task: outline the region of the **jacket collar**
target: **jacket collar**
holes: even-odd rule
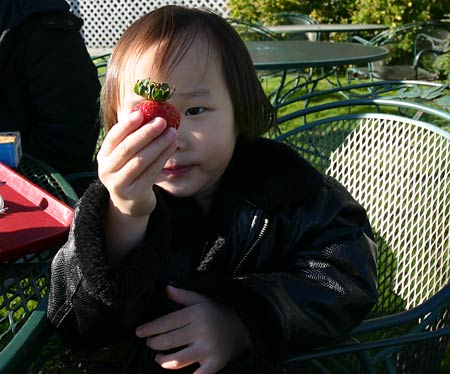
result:
[[[295,150],[283,143],[268,139],[260,138],[253,142],[238,137],[235,151],[232,160],[223,177],[221,185],[226,186],[226,190],[233,190],[239,195],[251,203],[268,211],[278,210],[291,204],[296,204],[308,201],[317,191],[318,186],[322,183],[324,177],[305,160],[299,156]]]

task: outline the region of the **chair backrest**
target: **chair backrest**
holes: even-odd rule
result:
[[[230,24],[238,33],[244,41],[262,41],[279,40],[282,38],[275,33],[271,31],[261,24],[245,20],[233,18],[227,18],[227,20]]]
[[[448,159],[450,152],[450,134],[439,128],[427,123],[396,115],[381,113],[356,113],[321,119],[281,135],[278,139],[289,144],[321,171],[334,177],[347,188],[350,192],[366,209],[378,242],[379,300],[372,315],[384,315],[414,307],[426,300],[450,281],[450,164]]]
[[[73,13],[84,20],[84,24],[82,28],[82,34],[88,48],[109,48],[113,47],[126,28],[132,23],[140,17],[150,11],[165,5],[174,4],[174,1],[162,0],[151,1],[137,0],[110,0],[106,1],[92,0],[69,0]],[[175,3],[182,6],[207,8],[223,16],[228,16],[227,0],[180,0]]]
[[[450,100],[446,99],[450,96],[450,85],[437,82],[414,80],[378,80],[354,84],[338,85],[329,89],[324,89],[318,90],[283,101],[275,106],[277,111],[285,113],[291,111],[292,113],[292,108],[300,109],[316,102],[323,102],[327,99],[341,100],[344,99],[361,99],[366,98],[373,99],[377,98],[394,99],[405,99],[412,101],[434,102],[442,106],[445,110],[450,110]]]
[[[442,28],[437,26],[436,28],[431,28],[418,33],[415,37],[414,50],[415,56],[421,49],[430,49],[434,50],[443,51],[447,50],[450,40],[450,30]]]
[[[359,78],[363,77],[371,79],[409,79],[436,80],[437,76],[435,72],[431,72],[424,69],[418,69],[414,64],[414,56],[413,49],[414,41],[417,35],[439,27],[443,23],[432,21],[421,21],[408,23],[382,31],[370,39],[366,39],[358,35],[352,36],[352,41],[368,45],[382,46],[390,52],[390,56],[381,62],[371,63],[365,68],[361,68],[350,67],[346,73],[349,78]],[[396,65],[392,63],[391,58],[397,60]]]
[[[448,52],[450,43],[450,30],[447,28],[443,28],[438,25],[436,27],[427,29],[417,34],[414,41],[414,47],[413,52],[414,56],[413,65],[417,77],[420,68],[428,72],[435,77],[439,77],[439,70],[435,65],[438,56],[447,52]]]
[[[319,24],[319,22],[313,18],[308,15],[302,13],[294,12],[279,12],[271,15],[271,20],[279,24],[307,25],[314,24]],[[303,40],[316,41],[320,40],[320,32],[310,32],[308,33],[296,33],[290,34],[285,36],[286,39],[292,39]]]
[[[427,21],[421,22],[412,22],[403,24],[383,31],[375,35],[371,39],[367,40],[355,34],[352,39],[355,41],[360,42],[364,44],[368,44],[378,46],[383,46],[388,44],[395,43],[404,39],[408,35],[413,35],[413,41],[415,36],[419,33],[436,27],[439,23]]]
[[[287,132],[291,129],[311,123],[320,118],[325,118],[339,114],[374,112],[396,114],[406,117],[420,120],[431,123],[450,131],[450,98],[448,94],[449,86],[444,84],[435,84],[431,82],[409,81],[382,81],[365,84],[345,86],[331,90],[298,97],[293,100],[287,101],[276,107],[279,112],[278,123],[275,134],[279,134]],[[349,98],[346,100],[336,99],[337,94]]]

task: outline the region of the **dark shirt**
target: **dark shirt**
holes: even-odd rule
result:
[[[96,69],[91,60],[80,33],[82,20],[70,13],[67,3],[63,0],[28,1],[24,0],[2,0],[0,7],[0,131],[20,131],[23,151],[44,161],[63,173],[91,170],[95,170],[94,153],[99,132],[99,98],[100,86]]]

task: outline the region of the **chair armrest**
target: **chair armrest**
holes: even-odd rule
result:
[[[372,349],[380,349],[409,344],[425,340],[436,338],[450,334],[450,326],[446,326],[432,331],[416,331],[426,326],[436,318],[444,307],[447,307],[450,302],[450,284],[448,284],[424,303],[419,306],[406,311],[382,317],[366,320],[359,325],[348,334],[331,345],[327,347],[320,348],[309,353],[301,355],[288,359],[285,363],[297,362],[357,352],[366,351]],[[404,334],[400,336],[362,342],[358,341],[357,336],[407,324],[413,321],[417,321],[420,317],[423,319],[421,323],[412,328]],[[347,342],[351,340],[355,341],[352,344]]]
[[[447,51],[433,49],[431,48],[424,48],[419,51],[419,52],[415,54],[413,62],[413,69],[415,73],[415,78],[418,79],[418,75],[419,63],[422,56],[427,53],[431,53],[437,55],[442,55],[447,53]]]
[[[450,326],[445,327],[437,330],[408,334],[398,337],[375,340],[367,342],[343,343],[334,345],[327,348],[320,349],[301,355],[293,357],[284,361],[285,364],[305,361],[347,354],[360,352],[375,349],[381,349],[415,343],[426,340],[438,338],[444,336],[450,335]]]
[[[427,300],[418,306],[408,310],[393,314],[381,317],[370,319],[364,321],[354,329],[353,329],[349,335],[353,336],[377,330],[389,328],[412,322],[413,321],[417,321],[417,319],[422,318],[427,321],[431,319],[450,303],[450,284],[448,284]]]
[[[360,36],[356,35],[353,35],[351,38],[351,42],[357,42],[366,45],[372,45],[374,44],[370,41],[365,39]]]

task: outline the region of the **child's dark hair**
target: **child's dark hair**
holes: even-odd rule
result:
[[[276,124],[276,116],[274,110],[263,90],[259,81],[252,61],[244,42],[230,24],[223,18],[209,11],[170,5],[159,8],[145,15],[131,25],[124,33],[117,43],[109,63],[104,89],[103,102],[108,104],[103,107],[105,129],[108,131],[117,121],[117,109],[120,102],[121,78],[130,59],[136,62],[139,57],[152,46],[158,46],[157,60],[153,64],[158,70],[168,72],[181,60],[197,36],[204,37],[217,54],[221,65],[221,70],[232,101],[236,126],[239,134],[251,140],[263,134]],[[172,66],[167,66],[169,58]]]

